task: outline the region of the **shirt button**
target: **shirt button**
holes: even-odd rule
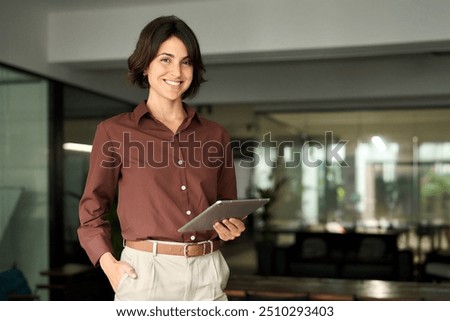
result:
[[[178,165],[182,165],[183,164],[183,160],[178,160]]]
[[[196,238],[193,234],[190,238],[193,242]]]
[[[182,185],[181,187],[181,191],[182,189],[183,191],[187,189],[188,188],[184,185]]]
[[[189,210],[187,210],[186,213],[187,215],[191,215],[191,211]]]

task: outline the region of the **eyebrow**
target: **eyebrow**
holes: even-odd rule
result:
[[[174,58],[175,58],[175,55],[168,53],[162,52],[164,53],[162,53],[157,56],[164,56],[162,55],[168,56]],[[189,59],[189,56],[185,56],[187,57],[183,57],[182,60],[185,59]]]

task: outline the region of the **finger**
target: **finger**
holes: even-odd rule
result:
[[[232,223],[227,220],[221,223],[225,226],[225,227],[227,231],[225,232],[231,237],[233,237],[240,236],[240,232],[238,228]]]
[[[242,220],[234,218],[230,218],[229,221],[231,223],[235,225],[238,230],[242,232],[243,231],[246,229],[245,224]]]
[[[219,238],[222,240],[226,241],[234,239],[234,238],[229,229],[220,222],[216,222],[218,223],[215,223],[214,228],[218,234]]]
[[[137,274],[135,270],[132,268],[130,269],[126,272],[128,276],[134,279],[136,279],[137,278]]]
[[[137,278],[137,274],[133,267],[127,263],[126,262],[122,262],[122,268],[124,272],[125,273],[130,277],[134,279]]]
[[[241,234],[234,224],[231,223],[226,220],[222,221],[224,222],[218,222],[215,226],[220,238],[225,241],[229,240],[233,240]]]
[[[222,222],[216,222],[213,226],[217,233],[221,234],[225,234],[228,230],[229,229],[225,226],[224,226]]]
[[[241,220],[233,218],[230,218],[232,219],[222,221],[222,224],[225,225],[234,236],[240,236],[241,232],[242,232],[245,230],[245,226]]]

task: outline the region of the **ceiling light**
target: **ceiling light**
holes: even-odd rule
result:
[[[72,151],[90,153],[92,150],[92,145],[76,143],[69,142],[63,144],[63,149],[68,151]]]

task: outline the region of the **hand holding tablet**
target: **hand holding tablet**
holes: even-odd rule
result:
[[[236,218],[243,219],[253,212],[257,209],[263,206],[271,200],[268,198],[262,198],[258,199],[228,200],[220,200],[210,206],[196,217],[177,230],[180,232],[188,232],[209,230],[213,230],[214,223],[229,218]]]

